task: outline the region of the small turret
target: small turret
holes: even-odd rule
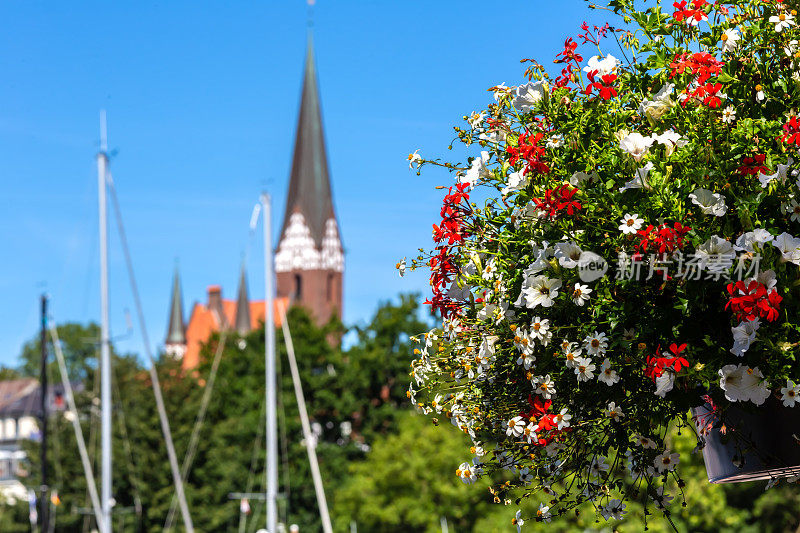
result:
[[[186,350],[187,343],[186,338],[186,328],[183,316],[182,296],[178,269],[176,265],[174,276],[170,308],[169,323],[166,337],[164,345],[166,354],[178,359],[182,358]]]

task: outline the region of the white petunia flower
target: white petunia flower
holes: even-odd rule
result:
[[[800,386],[796,385],[791,379],[787,379],[787,386],[780,389],[781,393],[781,399],[784,406],[789,407],[794,407],[797,401],[800,394]]]
[[[620,379],[616,371],[611,368],[611,364],[609,359],[605,358],[603,362],[601,363],[600,370],[598,374],[598,380],[604,383],[609,386],[617,383]]]
[[[703,188],[697,188],[694,192],[689,194],[689,197],[692,201],[692,203],[699,206],[703,214],[710,214],[719,217],[723,216],[727,211],[727,207],[725,203],[725,197],[722,195]]]
[[[778,172],[768,175],[764,174],[763,172],[759,172],[758,179],[762,188],[766,188],[770,183],[778,177]]]
[[[800,238],[795,237],[785,232],[783,232],[772,241],[773,246],[777,248],[781,253],[784,260],[800,265]]]
[[[658,120],[670,109],[676,104],[672,99],[671,95],[674,90],[675,85],[671,83],[666,83],[659,91],[652,100],[644,100],[640,106],[639,111],[647,116],[652,121]]]
[[[730,52],[734,50],[738,45],[738,41],[740,40],[741,36],[738,30],[734,28],[729,28],[723,32],[721,39],[723,43],[722,48],[722,52]]]
[[[519,170],[521,171],[510,173],[508,176],[506,186],[501,191],[502,195],[507,195],[511,192],[519,191],[525,188],[528,184],[530,180],[530,176],[525,176],[525,170]]]
[[[511,104],[519,111],[524,113],[529,111],[547,95],[548,87],[545,81],[529,81],[528,83],[516,87],[514,91],[514,97]]]
[[[659,135],[652,135],[653,140],[658,142],[666,147],[666,156],[669,157],[674,151],[676,147],[680,148],[687,145],[688,141],[679,134],[670,129]]]
[[[460,177],[459,179],[461,183],[467,183],[471,186],[474,186],[478,179],[490,177],[490,172],[487,165],[490,156],[487,151],[482,151],[480,156],[473,159],[470,169],[468,169],[465,175]]]
[[[745,233],[738,238],[734,247],[737,251],[754,252],[760,251],[756,248],[756,244],[760,250],[762,244],[773,241],[774,237],[766,229],[758,228],[750,232]]]
[[[628,189],[644,189],[649,190],[651,189],[650,185],[647,181],[647,177],[649,173],[654,167],[653,162],[648,162],[645,166],[637,169],[635,177],[631,180],[625,183],[624,186],[618,189],[620,193]]]
[[[731,328],[734,340],[734,344],[730,351],[732,353],[737,356],[742,357],[756,339],[756,333],[760,326],[760,320],[757,316],[755,319],[742,321],[738,326]]]
[[[655,381],[656,387],[654,394],[662,398],[664,398],[666,394],[672,390],[674,386],[675,375],[669,371],[665,371],[661,375],[657,377]]]
[[[763,375],[757,367],[752,368],[739,364],[737,365],[725,365],[719,370],[720,380],[720,388],[725,392],[725,396],[730,402],[745,401],[751,401],[757,405],[763,404],[766,399],[770,395],[770,391],[766,383],[763,379]]]
[[[583,251],[581,249],[575,242],[570,241],[568,242],[563,242],[555,244],[555,256],[559,261],[560,265],[566,268],[576,268],[579,264],[580,257]]]
[[[582,70],[589,75],[602,76],[611,74],[616,70],[620,63],[620,61],[612,55],[608,54],[604,59],[599,56],[594,56],[589,59],[587,65]]]
[[[665,471],[673,471],[680,461],[680,455],[677,453],[671,453],[668,449],[654,459],[654,466],[659,473],[663,473]]]
[[[593,291],[587,285],[583,285],[579,283],[575,283],[575,285],[571,295],[571,298],[574,303],[579,306],[583,306],[590,298],[589,294]]]
[[[620,140],[620,148],[625,152],[629,154],[638,162],[647,154],[654,141],[653,137],[645,137],[637,132],[630,133]]]
[[[621,223],[619,227],[620,231],[624,234],[628,234],[632,235],[636,234],[639,229],[641,229],[644,220],[637,215],[639,214],[629,214],[631,213],[625,215],[620,221]]]

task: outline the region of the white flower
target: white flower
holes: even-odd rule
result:
[[[783,405],[787,407],[794,407],[798,400],[798,396],[800,393],[800,386],[796,385],[791,379],[787,379],[787,386],[781,388],[781,400],[783,401]]]
[[[655,140],[651,137],[645,137],[637,132],[630,133],[620,140],[620,145],[621,149],[629,154],[638,162],[645,156]]]
[[[636,436],[637,441],[636,444],[646,449],[656,449],[656,442],[651,439],[641,435]]]
[[[527,84],[521,85],[515,88],[512,104],[516,109],[523,113],[530,111],[536,103],[540,101],[546,96],[548,88],[544,81],[529,81]]]
[[[722,50],[724,52],[730,52],[734,50],[737,46],[741,36],[738,30],[734,28],[730,28],[724,31],[721,37],[722,43],[723,41]]]
[[[574,186],[577,187],[581,186],[585,183],[590,183],[598,180],[599,176],[597,172],[592,172],[591,174],[581,171],[576,171],[569,179],[569,183]]]
[[[737,356],[742,357],[749,348],[752,343],[756,340],[756,333],[760,326],[760,320],[757,316],[754,320],[747,320],[743,321],[737,326],[731,328],[734,340],[734,344],[730,351],[732,353]]]
[[[593,460],[590,466],[590,474],[598,476],[602,476],[602,474],[609,471],[610,465],[605,462],[605,458],[601,456],[596,456]]]
[[[766,188],[772,181],[778,177],[778,173],[777,172],[773,174],[769,175],[764,174],[763,172],[759,172],[758,179],[760,183],[762,188]]]
[[[588,358],[580,358],[575,362],[577,363],[574,369],[578,382],[585,382],[591,380],[594,376],[593,372],[596,368],[596,365]]]
[[[556,394],[556,389],[554,384],[549,374],[542,377],[537,378],[537,385],[535,391],[535,393],[542,396],[545,400],[550,399]]]
[[[675,105],[675,102],[672,100],[671,95],[674,89],[675,85],[671,83],[666,83],[655,96],[653,100],[644,100],[640,106],[639,111],[647,116],[651,120],[659,120],[669,109]]]
[[[654,167],[653,162],[648,162],[645,166],[637,169],[636,172],[636,176],[631,180],[625,183],[624,186],[619,188],[620,193],[628,189],[639,189],[643,188],[647,190],[651,188],[647,180],[647,176]]]
[[[582,349],[578,348],[575,343],[567,342],[565,340],[566,348],[562,344],[562,348],[566,361],[566,366],[569,368],[574,368],[579,360],[582,353]]]
[[[405,273],[406,269],[406,258],[404,257],[401,261],[397,263],[396,267],[398,271],[400,277],[403,277]]]
[[[680,461],[680,455],[677,453],[671,453],[668,449],[654,459],[654,466],[659,473],[663,473],[665,471],[673,471]]]
[[[510,93],[511,89],[505,85],[505,81],[492,88],[494,89],[493,93],[495,101],[498,101],[504,96],[509,93]]]
[[[555,244],[555,256],[559,261],[560,265],[566,268],[576,268],[579,264],[580,257],[583,251],[581,249],[575,242],[570,241]]]
[[[475,470],[474,465],[470,465],[470,463],[464,462],[459,467],[456,472],[456,473],[461,479],[465,484],[473,484],[477,479],[477,474]]]
[[[418,169],[421,164],[422,158],[418,153],[420,149],[416,149],[413,153],[408,155],[409,165],[409,169],[413,169],[414,165],[416,164]]]
[[[554,419],[557,424],[557,429],[560,430],[566,427],[570,427],[570,421],[573,415],[568,414],[567,408],[563,408],[559,413],[554,416]]]
[[[598,374],[598,380],[604,383],[609,386],[617,383],[620,379],[616,371],[611,368],[611,364],[608,358],[605,358],[603,362],[601,363],[600,370]]]
[[[661,510],[665,510],[666,506],[668,506],[674,498],[673,496],[664,493],[664,486],[660,486],[656,491],[656,495],[653,499],[657,508]]]
[[[730,124],[734,122],[736,118],[736,113],[735,109],[732,105],[728,105],[722,112],[722,121],[727,124]]]
[[[753,231],[745,233],[736,240],[736,244],[734,248],[738,251],[754,252],[754,253],[758,251],[755,247],[756,244],[760,245],[769,242],[773,241],[774,237],[766,230],[762,228],[758,228]]]
[[[665,371],[662,375],[658,376],[655,381],[656,387],[654,394],[662,398],[664,398],[667,392],[669,392],[673,389],[675,376],[672,372]]]
[[[725,393],[725,397],[731,402],[744,401],[751,401],[757,405],[763,404],[766,399],[770,395],[770,391],[763,379],[763,375],[757,367],[752,368],[739,364],[737,365],[725,365],[719,370],[720,380],[720,386]]]
[[[473,159],[471,167],[467,171],[465,175],[459,178],[460,183],[467,183],[471,186],[474,186],[478,179],[490,176],[490,173],[486,165],[490,157],[488,151],[482,151],[480,156]]]
[[[676,147],[680,148],[687,145],[688,141],[679,134],[670,129],[659,135],[653,135],[652,138],[659,143],[665,145],[666,149],[666,156],[669,157],[673,152]]]
[[[549,341],[550,337],[549,328],[549,319],[542,319],[537,316],[533,320],[531,324],[530,331],[530,335],[541,341]]]
[[[564,140],[562,135],[557,134],[552,136],[547,140],[546,145],[547,148],[554,149],[558,148],[564,145]]]
[[[625,510],[626,506],[621,500],[617,499],[611,499],[600,511],[604,519],[607,520],[610,518],[617,520],[621,520],[625,514]]]
[[[519,191],[523,189],[528,185],[531,176],[525,176],[525,171],[523,170],[509,174],[507,180],[507,185],[500,191],[504,196],[514,191]]]
[[[701,268],[708,268],[709,271],[727,270],[733,262],[735,255],[732,244],[720,236],[712,235],[707,241],[698,246],[695,252],[695,256],[698,264]]]
[[[540,305],[543,307],[552,307],[555,298],[558,296],[558,289],[562,286],[562,281],[557,278],[548,278],[545,276],[541,275],[535,277],[532,281],[530,287],[524,290],[524,303],[529,308],[534,308]]]
[[[533,422],[529,422],[525,427],[523,432],[523,436],[526,442],[533,443],[538,443],[538,434],[537,436],[538,425]]]
[[[790,219],[793,221],[800,221],[800,205],[793,197],[787,207],[787,212],[791,214]]]
[[[692,203],[699,206],[703,214],[711,214],[715,216],[720,217],[726,213],[727,209],[725,202],[725,197],[719,194],[703,188],[697,188],[694,192],[689,194],[689,197],[692,201]]]
[[[593,334],[586,337],[583,342],[588,355],[601,355],[605,353],[608,345],[608,339],[605,333],[595,331]]]
[[[551,522],[552,515],[549,510],[549,506],[547,506],[543,503],[540,503],[537,512],[537,517],[543,521],[548,523]]]
[[[510,436],[516,438],[520,437],[522,435],[526,425],[526,423],[522,416],[517,416],[508,421],[506,431],[507,436]]]
[[[521,531],[521,526],[525,523],[521,516],[521,510],[517,510],[514,519],[512,519],[512,524],[516,525],[517,529],[517,532],[520,533]]]
[[[579,306],[583,306],[590,298],[589,294],[593,291],[587,285],[583,285],[579,283],[575,283],[575,285],[571,295],[571,298],[574,303]]]
[[[610,402],[607,407],[607,416],[616,422],[617,421],[624,417],[623,412],[620,407],[615,404],[615,402]]]
[[[467,118],[470,127],[474,129],[478,127],[483,121],[486,116],[485,112],[474,112]]]
[[[797,264],[800,264],[800,238],[794,237],[784,231],[771,242],[781,253],[784,260]]]
[[[620,231],[624,234],[628,234],[632,235],[636,234],[639,229],[641,229],[644,219],[639,218],[638,214],[629,214],[631,213],[625,215],[620,221],[621,223],[619,227]]]
[[[582,70],[590,75],[594,73],[595,76],[602,76],[610,74],[614,72],[620,64],[619,60],[612,55],[608,54],[604,59],[599,56],[594,56],[589,59],[587,65]]]
[[[757,102],[762,102],[766,99],[764,91],[763,93],[763,88],[762,88],[758,90],[757,89],[756,98]],[[756,88],[761,87],[759,84]]]
[[[775,25],[775,32],[780,33],[785,29],[789,28],[789,27],[794,25],[793,16],[789,13],[781,13],[778,15],[774,15],[769,18],[769,22]]]

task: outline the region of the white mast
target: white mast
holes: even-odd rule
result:
[[[112,479],[111,470],[112,466],[111,451],[111,379],[109,337],[108,284],[108,249],[106,195],[108,157],[107,152],[107,138],[106,113],[103,109],[100,114],[101,140],[100,151],[97,155],[98,187],[100,258],[101,345],[100,367],[101,371],[101,511],[103,524],[98,526],[101,531],[111,532],[111,505]]]
[[[266,345],[265,349],[266,413],[266,527],[267,533],[277,533],[278,451],[277,423],[276,414],[277,407],[276,396],[277,379],[276,372],[275,341],[275,331],[273,311],[274,299],[274,288],[273,257],[271,239],[272,224],[271,217],[271,199],[268,193],[262,193],[260,198],[263,210],[265,281],[265,330]]]

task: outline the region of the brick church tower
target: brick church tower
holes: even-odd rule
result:
[[[332,196],[316,75],[312,40],[309,33],[303,85],[285,213],[275,259],[275,269],[277,277],[277,296],[289,298],[291,303],[306,308],[319,326],[324,324],[334,315],[342,318],[342,301],[344,257]]]

